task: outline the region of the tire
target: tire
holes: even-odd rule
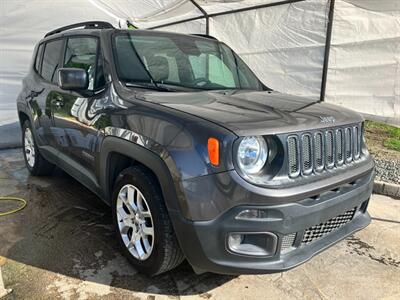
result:
[[[150,276],[154,276],[168,271],[176,267],[184,260],[184,256],[181,250],[172,227],[159,185],[157,180],[152,173],[139,165],[123,170],[117,178],[113,192],[112,203],[112,216],[118,242],[124,255],[133,266],[140,272]],[[152,227],[153,231],[149,228]]]
[[[47,161],[41,154],[37,146],[30,122],[27,120],[23,123],[22,130],[22,138],[23,152],[26,166],[30,173],[35,176],[43,176],[50,175],[54,169],[54,165]]]

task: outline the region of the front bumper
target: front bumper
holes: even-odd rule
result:
[[[320,194],[318,198],[313,197],[290,203],[269,205],[243,205],[235,206],[214,219],[206,221],[189,221],[177,213],[171,216],[175,221],[179,220],[179,226],[175,226],[180,244],[188,260],[196,272],[202,272],[207,271],[224,274],[241,274],[270,273],[288,270],[308,260],[325,249],[366,226],[370,223],[370,217],[366,210],[372,192],[374,173],[371,171],[359,178],[334,189]],[[228,250],[227,243],[228,234],[233,232],[266,232],[273,233],[277,238],[277,247],[271,255],[263,257],[250,256],[238,254]],[[338,228],[308,244],[302,243],[304,232],[316,225],[324,223],[355,208],[354,217]],[[243,210],[256,208],[268,211],[268,218],[262,220],[236,220],[235,217]],[[288,235],[296,235],[291,249],[282,249],[283,238]]]

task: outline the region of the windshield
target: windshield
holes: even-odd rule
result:
[[[155,32],[150,34],[126,33],[116,35],[114,39],[115,55],[119,79],[127,83],[143,83],[161,85],[168,85],[193,89],[210,90],[233,89],[264,90],[264,86],[240,58],[228,47],[224,44],[214,40],[193,36],[187,36]]]

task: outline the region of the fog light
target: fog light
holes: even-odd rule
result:
[[[244,238],[242,234],[230,234],[228,238],[228,245],[230,249],[235,249],[242,243],[243,239]]]
[[[253,256],[270,256],[275,254],[277,246],[277,236],[270,232],[263,232],[259,233],[255,232],[251,232],[249,233],[229,233],[227,240],[227,246],[229,251],[239,254]]]

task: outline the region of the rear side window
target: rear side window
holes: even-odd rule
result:
[[[62,51],[63,44],[63,40],[58,40],[47,42],[45,47],[42,65],[41,74],[44,79],[48,81],[53,83],[57,83],[58,77],[58,73],[57,71],[59,67],[60,56]]]
[[[105,81],[101,79],[102,73],[102,64],[97,64],[97,59],[98,39],[93,37],[74,37],[68,39],[65,53],[64,62],[64,67],[71,68],[78,68],[86,70],[88,76],[89,82],[88,89],[93,90],[97,88],[101,82]]]
[[[35,60],[35,70],[38,72],[40,72],[40,61],[42,56],[43,50],[43,46],[44,48],[43,44],[40,44],[38,48],[37,53]]]

